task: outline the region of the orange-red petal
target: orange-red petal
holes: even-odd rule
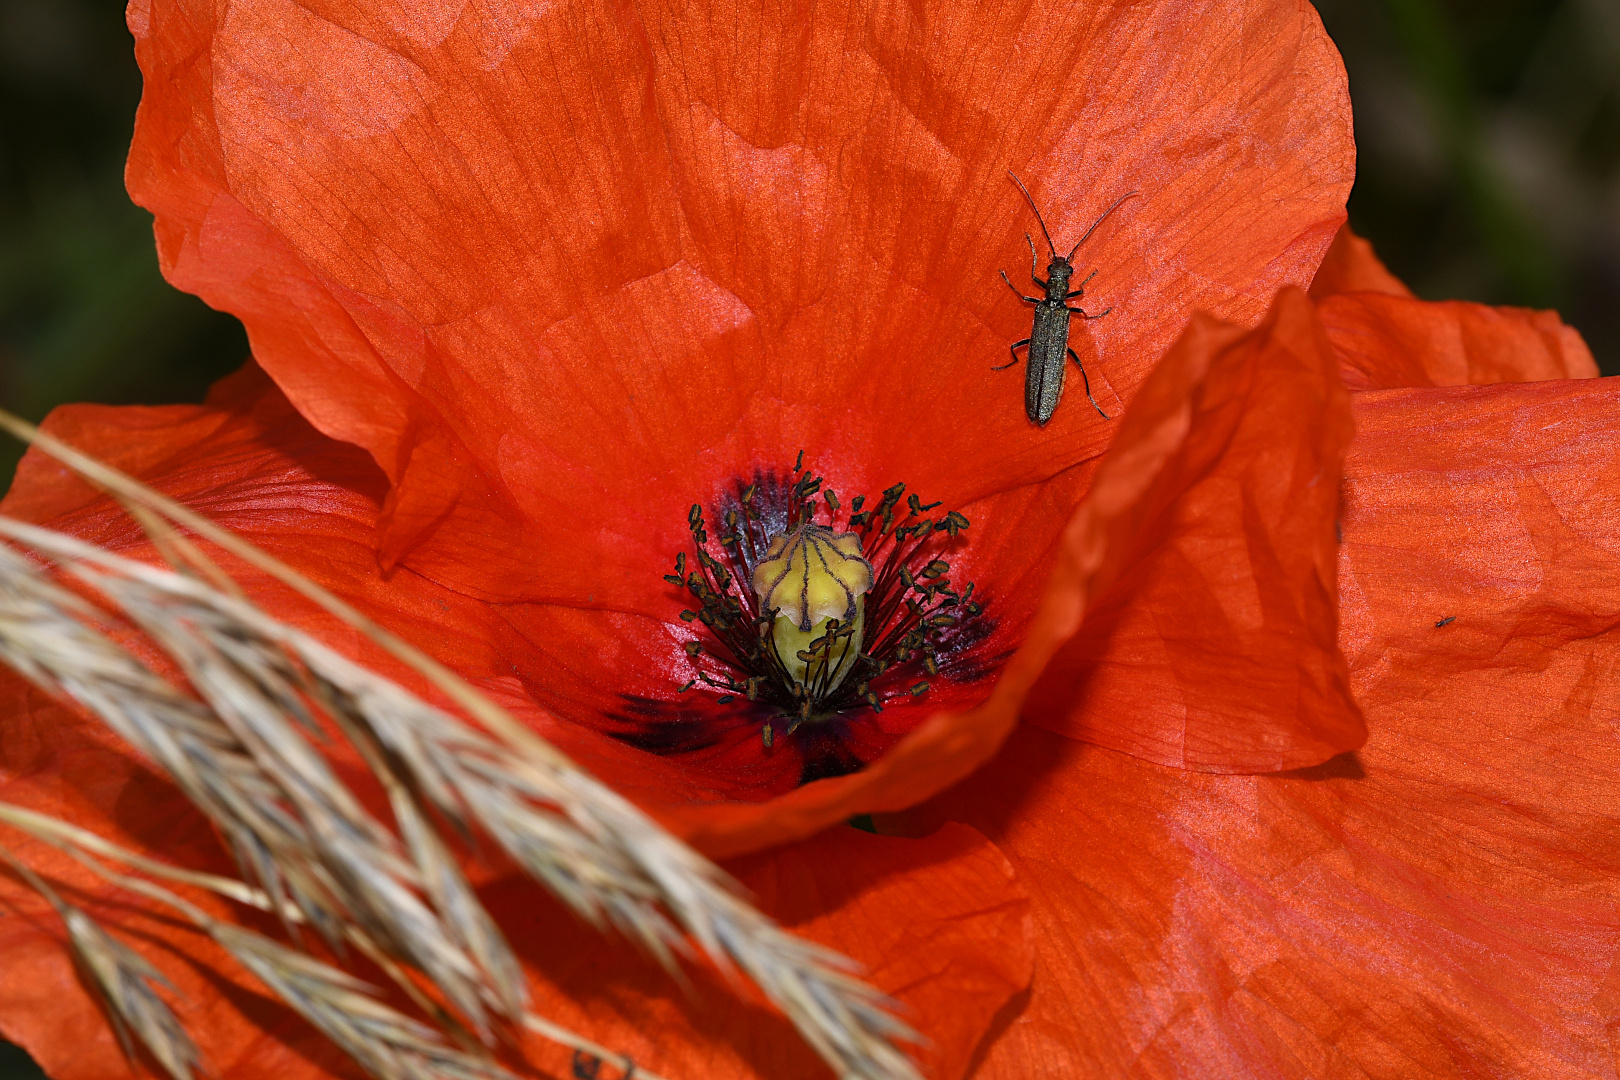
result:
[[[1373,293],[1355,293],[1325,297],[1316,305],[1329,338],[1340,357],[1345,383],[1354,390],[1519,382],[1596,377],[1599,373],[1594,359],[1577,330],[1563,323],[1556,312],[1484,305],[1462,301],[1431,302]]]
[[[1267,771],[1311,765],[1360,745],[1366,734],[1336,639],[1336,565],[1340,467],[1352,431],[1348,396],[1339,383],[1336,363],[1308,300],[1298,290],[1284,290],[1263,325],[1250,332],[1199,317],[1169,352],[1133,404],[1087,498],[1065,533],[1065,561],[1053,589],[1072,588],[1084,599],[1084,622],[1048,665],[1024,709],[1028,720],[1054,731],[1169,765],[1215,771]]]
[[[1171,770],[1022,728],[994,764],[901,825],[925,829],[941,818],[974,824],[1005,850],[1034,900],[1039,955],[1030,1005],[992,1047],[978,1080],[1048,1075],[1082,1078],[1145,1075],[1400,1078],[1607,1075],[1612,1069],[1613,968],[1620,952],[1620,754],[1612,724],[1620,709],[1620,552],[1620,453],[1612,436],[1620,389],[1596,381],[1361,394],[1357,402],[1358,437],[1346,463],[1343,639],[1371,735],[1364,750],[1320,767],[1272,777],[1220,777]]]
[[[995,272],[1021,268],[1031,217],[1004,170],[1022,170],[1058,239],[1070,244],[1120,194],[1140,188],[1091,239],[1082,260],[1100,271],[1086,295],[1114,312],[1072,332],[1102,403],[1114,412],[1197,307],[1237,321],[1256,319],[1278,285],[1307,283],[1341,218],[1354,158],[1343,70],[1311,7],[1296,0],[1253,0],[1176,9],[1118,2],[1048,11],[1021,4],[671,10],[657,3],[354,4],[351,0],[136,0],[129,12],[147,84],[128,174],[132,193],[156,214],[160,256],[170,279],[245,320],[258,360],[321,431],[367,448],[393,484],[383,515],[383,555],[483,598],[593,604],[662,618],[643,573],[683,543],[684,510],[731,479],[810,451],[839,490],[878,490],[899,478],[956,506],[1051,476],[1100,451],[1113,431],[1073,393],[1046,430],[1033,430],[1021,410],[1021,372],[990,372],[1031,324]]]
[[[1028,986],[1033,959],[1027,899],[1001,852],[972,829],[955,824],[919,841],[875,836],[845,827],[731,865],[763,908],[797,933],[862,959],[874,983],[900,998],[906,1019],[929,1040],[916,1053],[928,1076],[946,1080],[961,1078],[997,1012]],[[594,947],[578,933],[556,933],[561,914],[548,903],[536,903],[531,885],[492,901],[540,980],[539,1006],[552,1016],[622,1050],[663,1076],[790,1079],[830,1076],[805,1049],[786,1022],[757,1007],[739,1007],[717,979],[700,979],[693,995],[671,979],[648,975],[646,963],[627,952]],[[567,1055],[531,1044],[534,1059],[566,1076]]]
[[[1309,291],[1340,359],[1346,385],[1353,390],[1537,381],[1598,376],[1598,368],[1577,330],[1562,323],[1556,312],[1481,305],[1462,301],[1426,302],[1417,299],[1379,260],[1369,242],[1344,226],[1334,238]]]
[[[1314,301],[1342,293],[1367,292],[1409,298],[1413,297],[1411,290],[1392,273],[1377,256],[1370,242],[1356,234],[1347,223],[1340,227],[1315,274],[1308,293]]]

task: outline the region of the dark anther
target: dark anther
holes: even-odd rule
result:
[[[809,495],[813,493],[813,488],[819,488],[820,478],[814,478],[806,474],[798,477],[792,486],[790,498],[795,503],[801,502]]]
[[[794,472],[797,473],[802,470],[804,455],[804,451],[801,449],[798,453],[794,468]]]
[[[970,585],[960,595],[950,587],[944,540],[958,536],[968,519],[952,511],[937,521],[923,515],[941,504],[925,504],[902,483],[886,489],[876,502],[855,495],[846,504],[816,474],[804,470],[802,452],[790,477],[767,476],[736,488],[715,507],[693,506],[687,515],[697,558],[678,555],[670,584],[684,587],[699,606],[681,613],[682,621],[703,623],[707,637],[682,645],[696,676],[682,691],[701,685],[713,692],[715,705],[735,705],[745,697],[767,750],[779,736],[792,737],[801,726],[882,710],[887,702],[922,694],[930,685],[917,677],[940,675],[943,656],[955,654],[964,603],[973,593]],[[840,513],[851,515],[844,529],[859,536],[861,553],[873,566],[873,584],[863,598],[863,620],[829,619],[797,655],[777,645],[773,631],[778,612],[764,608],[750,583],[772,540],[806,524],[834,527]],[[705,522],[711,518],[726,535],[710,545]],[[910,512],[903,523],[896,520],[902,498]]]
[[[931,504],[921,505],[919,497],[915,494],[908,496],[907,504],[911,514],[915,516],[938,507],[943,502],[937,501]]]

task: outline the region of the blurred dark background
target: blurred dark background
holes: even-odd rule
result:
[[[239,322],[168,286],[159,274],[149,214],[133,205],[123,189],[122,170],[142,86],[120,0],[0,0],[0,405],[34,421],[61,402],[158,403],[199,400],[210,382],[241,364],[249,350]],[[0,489],[7,485],[20,450],[0,436]]]
[[[1318,10],[1346,58],[1361,158],[1349,216],[1395,272],[1423,296],[1555,308],[1585,335],[1606,374],[1620,373],[1620,0],[1318,0]],[[0,404],[33,420],[61,401],[152,403],[199,400],[211,381],[239,365],[248,352],[239,324],[165,285],[158,271],[148,215],[128,202],[120,177],[141,86],[119,0],[0,0]],[[0,1080],[39,1077],[19,1051],[0,1043]],[[18,450],[0,447],[0,486],[7,484]]]

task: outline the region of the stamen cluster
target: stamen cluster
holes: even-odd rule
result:
[[[702,622],[713,640],[685,645],[699,672],[681,691],[701,686],[727,705],[740,696],[772,708],[760,734],[767,748],[778,734],[790,737],[801,725],[870,709],[879,713],[892,699],[921,696],[931,687],[925,677],[938,674],[943,639],[982,613],[971,583],[959,593],[949,582],[949,562],[938,556],[969,526],[968,518],[953,510],[936,519],[926,515],[941,503],[924,504],[901,483],[887,489],[870,509],[864,496],[854,497],[847,506],[804,467],[802,451],[787,482],[769,476],[737,489],[719,508],[713,545],[702,506],[694,504],[687,515],[696,558],[680,554],[667,581],[689,592],[697,609],[681,611],[682,620]],[[862,555],[872,564],[874,581],[864,599],[864,618],[827,621],[825,631],[796,654],[805,674],[796,679],[772,638],[779,611],[764,605],[750,586],[757,566],[772,555],[772,541],[812,524],[859,536]],[[853,666],[846,661],[851,643],[859,647]]]

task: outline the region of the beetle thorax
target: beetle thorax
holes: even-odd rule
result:
[[[1050,282],[1049,291],[1061,294],[1068,292],[1068,284],[1073,272],[1073,266],[1066,258],[1058,257],[1049,262],[1048,273]]]

